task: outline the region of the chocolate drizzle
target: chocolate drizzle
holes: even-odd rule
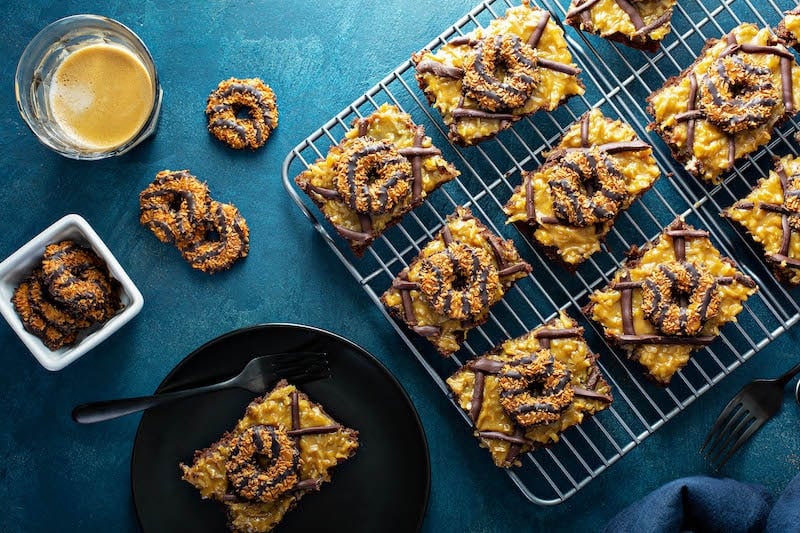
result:
[[[776,213],[781,215],[781,243],[778,252],[773,254],[767,254],[766,258],[774,263],[783,264],[791,268],[800,268],[800,260],[789,256],[791,237],[793,233],[793,229],[790,223],[790,217],[796,217],[800,216],[798,212],[787,205],[787,198],[795,191],[790,191],[790,179],[785,169],[780,160],[776,158],[774,162],[776,175],[778,175],[781,188],[781,195],[784,201],[780,204],[764,202],[758,202],[758,206],[760,210]],[[732,207],[736,209],[747,210],[753,210],[756,204],[751,201],[739,201]]]
[[[730,32],[724,38],[727,45],[720,53],[715,63],[728,56],[741,52],[747,54],[772,54],[780,57],[781,94],[786,115],[794,113],[794,109],[792,65],[795,57],[783,45],[761,45],[749,43],[738,43],[735,33]],[[694,71],[687,75],[690,83],[687,110],[676,114],[673,118],[678,122],[687,122],[686,141],[690,156],[694,157],[695,133],[695,121],[699,119],[709,120],[706,113],[698,108],[698,80]],[[737,157],[736,150],[735,133],[730,133],[720,130],[728,138],[728,168],[732,168]],[[746,64],[740,60],[739,65],[748,71],[770,74],[769,70],[764,72],[764,68]],[[721,96],[713,92],[715,102],[722,104]],[[756,99],[760,106],[768,101]],[[711,91],[715,91],[708,81],[705,81]],[[751,127],[760,127],[758,123]],[[717,67],[724,70],[724,66]],[[743,117],[736,120],[744,120]]]

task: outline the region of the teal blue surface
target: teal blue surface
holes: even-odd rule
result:
[[[79,213],[95,228],[145,296],[143,312],[114,336],[59,373],[42,369],[6,324],[0,324],[0,386],[3,408],[0,444],[0,531],[136,531],[137,525],[130,492],[129,461],[138,415],[94,426],[79,426],[70,420],[71,407],[85,401],[150,393],[177,362],[199,345],[229,330],[260,323],[289,322],[313,325],[347,337],[380,358],[404,386],[418,410],[431,448],[432,492],[423,531],[583,531],[595,529],[628,504],[675,477],[711,472],[697,451],[707,428],[726,401],[750,378],[775,376],[800,360],[796,329],[785,333],[560,506],[542,508],[528,502],[476,444],[462,420],[370,300],[287,196],[280,179],[281,163],[290,149],[475,5],[475,0],[296,1],[270,0],[243,2],[23,2],[11,0],[2,11],[0,42],[0,180],[0,260],[66,213]],[[38,144],[16,112],[12,75],[25,44],[49,21],[83,11],[109,16],[129,25],[148,45],[156,62],[165,94],[157,134],[125,156],[100,162],[78,162],[64,159]],[[190,269],[173,248],[162,244],[138,224],[138,194],[159,170],[187,168],[208,183],[215,198],[238,205],[251,229],[251,255],[228,271],[211,277]],[[277,92],[281,124],[264,148],[255,152],[233,152],[207,134],[203,110],[206,97],[222,78],[260,76]],[[776,495],[800,469],[800,410],[787,387],[785,408],[723,470],[722,475],[763,484]]]

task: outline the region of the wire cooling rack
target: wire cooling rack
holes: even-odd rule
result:
[[[585,327],[587,341],[600,356],[600,368],[613,388],[614,401],[608,409],[565,432],[557,445],[526,454],[522,467],[507,471],[512,481],[531,502],[549,506],[566,500],[798,320],[800,312],[797,302],[773,277],[761,259],[760,251],[741,233],[717,214],[747,193],[759,176],[767,175],[773,155],[798,154],[791,134],[798,129],[794,120],[782,126],[768,146],[737,165],[717,187],[698,182],[675,163],[660,138],[646,131],[645,97],[692,62],[708,38],[719,37],[743,21],[774,27],[790,4],[763,0],[756,6],[749,0],[712,2],[681,0],[675,8],[671,31],[657,54],[644,53],[566,28],[569,45],[588,91],[550,114],[541,112],[522,120],[492,140],[467,149],[451,146],[439,115],[429,107],[414,78],[414,69],[407,60],[293,149],[283,163],[283,180],[287,191],[338,258],[369,295],[443,393],[453,399],[444,380],[469,359],[508,339],[521,335],[565,310]],[[638,367],[605,343],[599,330],[580,313],[592,291],[605,285],[625,258],[627,249],[655,238],[663,227],[680,215],[694,226],[709,229],[713,243],[759,283],[760,291],[747,301],[736,322],[726,325],[720,338],[693,357],[666,389],[647,383]],[[502,208],[521,179],[520,171],[534,169],[543,162],[542,151],[550,149],[572,122],[592,107],[600,107],[606,116],[623,119],[652,144],[663,175],[657,184],[620,217],[607,238],[607,250],[594,255],[573,275],[548,261],[511,225],[506,225]],[[385,102],[397,105],[424,126],[443,156],[457,166],[463,175],[432,193],[424,203],[376,240],[360,260],[354,256],[292,179],[339,142],[354,119],[368,115]],[[459,204],[468,206],[495,233],[514,240],[523,256],[533,267],[533,274],[517,283],[492,310],[488,322],[470,332],[462,350],[448,360],[441,357],[427,343],[390,318],[378,299],[400,270],[408,265]],[[480,4],[425,47],[434,51],[453,38],[487,24],[517,2],[510,0],[489,0]],[[564,20],[568,0],[542,0],[537,6],[547,8],[557,20]],[[475,445],[468,416],[452,401],[467,424],[463,445]],[[494,468],[487,452],[485,468]]]

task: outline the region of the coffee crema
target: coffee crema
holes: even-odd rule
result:
[[[151,113],[155,98],[155,88],[151,75],[142,61],[129,51],[119,46],[103,43],[84,46],[65,57],[54,73],[48,94],[49,104],[53,117],[70,141],[83,149],[100,151],[114,149],[133,139],[146,123]]]

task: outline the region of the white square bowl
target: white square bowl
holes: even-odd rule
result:
[[[0,264],[0,312],[15,332],[43,367],[51,371],[61,370],[68,365],[103,341],[138,314],[143,305],[143,297],[137,288],[108,248],[86,220],[76,214],[69,214],[58,220],[24,245]],[[40,264],[46,245],[69,238],[82,245],[91,247],[107,264],[111,276],[119,282],[122,310],[105,323],[93,326],[80,333],[76,344],[52,352],[39,338],[25,330],[21,320],[11,302],[15,288]]]

